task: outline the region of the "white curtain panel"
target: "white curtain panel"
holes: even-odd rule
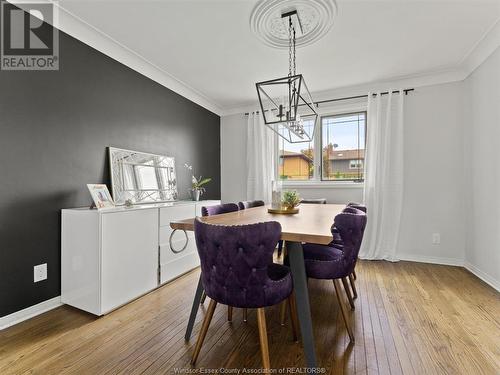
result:
[[[256,112],[248,114],[247,131],[247,200],[262,200],[267,203],[271,203],[272,189],[272,182],[275,177],[275,155],[274,147],[275,133],[265,125],[261,114]]]
[[[404,91],[400,89],[397,94],[389,90],[389,94],[368,93],[368,110],[366,155],[365,168],[364,199],[368,212],[368,220],[359,256],[363,259],[382,259],[390,261],[398,261],[397,248],[399,236],[403,194],[403,141]]]

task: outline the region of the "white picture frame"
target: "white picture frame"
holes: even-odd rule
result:
[[[115,206],[114,202],[111,196],[107,186],[104,184],[87,184],[87,186],[91,195],[95,205],[98,210],[105,209],[114,208]]]

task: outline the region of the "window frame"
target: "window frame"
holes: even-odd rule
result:
[[[318,182],[316,174],[316,163],[315,161],[317,157],[316,153],[317,143],[316,130],[315,128],[314,135],[312,142],[313,152],[313,173],[311,178],[302,180],[300,179],[282,179],[279,172],[281,160],[281,153],[280,155],[281,148],[280,146],[283,141],[280,136],[273,132],[275,151],[274,149],[275,161],[275,178],[282,183],[283,186],[288,185],[286,186],[297,184],[309,184]]]
[[[319,111],[317,128],[314,133],[313,145],[314,149],[313,172],[312,178],[308,180],[280,180],[284,188],[292,188],[296,189],[307,188],[326,189],[337,188],[341,189],[350,188],[358,188],[362,189],[364,186],[364,180],[322,180],[322,118],[327,117],[339,116],[352,114],[365,113],[365,150],[366,145],[368,126],[368,119],[367,102],[363,103],[355,103],[326,108]],[[276,154],[279,158],[279,136],[276,136],[275,140]],[[278,172],[276,172],[277,177],[279,178]]]
[[[328,118],[349,116],[350,115],[358,115],[364,113],[365,121],[364,129],[365,133],[364,148],[366,150],[367,120],[368,118],[367,110],[361,110],[359,111],[353,111],[333,114],[327,115],[327,114],[320,116],[319,121],[320,154],[319,165],[319,177],[318,181],[325,182],[343,182],[360,183],[364,183],[364,179],[341,179],[337,180],[325,179],[323,177],[323,163],[322,159],[323,137],[323,119]],[[316,158],[314,162],[316,166]],[[366,156],[366,152],[365,150],[365,158]],[[364,161],[363,163],[363,169],[364,167]],[[350,159],[349,162],[350,165]]]

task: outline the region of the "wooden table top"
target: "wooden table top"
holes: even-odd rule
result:
[[[202,217],[201,220],[210,224],[229,225],[238,225],[251,224],[269,221],[276,221],[280,223],[282,227],[282,239],[286,241],[305,242],[324,244],[329,244],[332,240],[331,226],[333,223],[334,217],[344,209],[346,205],[330,204],[303,204],[299,206],[300,210],[298,214],[289,215],[283,214],[272,214],[267,211],[270,206],[257,207],[224,214]],[[184,220],[174,221],[170,223],[171,228],[189,231],[194,231],[194,218]]]

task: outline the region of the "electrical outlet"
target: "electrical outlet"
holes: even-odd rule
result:
[[[441,241],[440,237],[440,233],[433,233],[432,236],[432,244],[437,245],[438,243],[439,245]]]
[[[45,264],[42,264],[34,266],[34,281],[35,283],[47,279],[47,263],[43,263]]]

